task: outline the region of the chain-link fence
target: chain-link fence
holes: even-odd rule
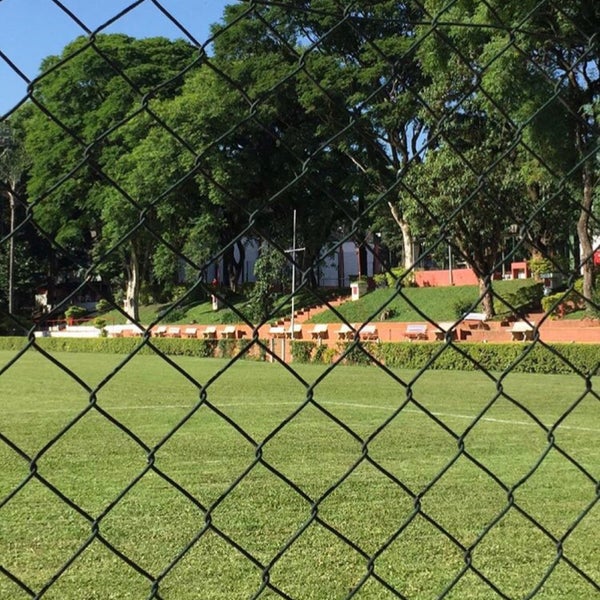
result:
[[[99,25],[90,25],[82,7],[46,0],[57,23],[68,23],[74,38],[61,52],[45,59],[35,80],[19,70],[19,59],[0,43],[3,72],[27,85],[27,93],[5,112],[1,125],[1,340],[0,403],[0,598],[600,598],[600,484],[597,293],[600,7],[584,0],[379,2],[258,0],[230,5],[205,39],[195,38],[196,16],[180,17],[184,3],[151,0],[124,3]],[[119,33],[147,20],[160,21],[167,37],[135,38]],[[16,18],[18,0],[2,0],[0,14],[8,31]]]

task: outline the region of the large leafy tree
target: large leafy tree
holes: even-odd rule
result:
[[[305,61],[307,66],[302,93],[303,103],[320,118],[322,131],[330,137],[332,146],[345,158],[346,177],[357,200],[356,209],[363,217],[357,230],[358,237],[363,238],[372,226],[372,218],[384,208],[400,231],[405,268],[413,268],[415,261],[413,250],[414,226],[404,209],[403,188],[399,183],[408,170],[422,162],[426,128],[420,110],[420,93],[427,80],[417,61],[414,25],[422,19],[422,8],[418,2],[403,2],[391,1],[354,3],[351,12],[333,0],[321,0],[310,4],[310,10],[299,12],[298,18],[303,34],[313,46]]]
[[[169,123],[194,151],[193,163],[199,187],[205,190],[219,227],[219,237],[213,240],[224,250],[222,256],[225,267],[224,279],[233,289],[238,281],[243,255],[241,241],[246,237],[271,240],[284,249],[291,241],[293,209],[297,211],[299,242],[304,248],[301,261],[309,274],[324,245],[329,239],[347,197],[337,156],[329,149],[320,151],[324,139],[319,129],[320,120],[300,103],[295,50],[298,29],[289,19],[287,11],[274,7],[247,13],[244,5],[228,6],[223,25],[215,27],[214,55],[206,65],[188,78],[181,97],[174,101]],[[267,24],[273,20],[284,24],[274,32]]]
[[[28,193],[36,222],[57,245],[85,266],[100,244],[121,242],[114,254],[120,256],[126,272],[126,308],[136,320],[139,283],[149,270],[142,268],[151,254],[150,246],[157,246],[156,239],[150,241],[145,219],[154,227],[167,223],[169,219],[154,219],[159,209],[143,212],[164,190],[163,170],[149,157],[144,166],[139,161],[141,144],[159,125],[151,112],[153,104],[177,95],[182,83],[181,73],[194,61],[195,49],[185,42],[154,38],[138,40],[119,34],[95,36],[94,40],[79,38],[67,46],[60,56],[49,57],[42,64],[42,74],[34,89],[35,108],[24,121],[26,150],[31,159]]]
[[[592,235],[593,191],[598,182],[594,156],[598,149],[598,118],[592,107],[597,106],[600,89],[599,50],[597,32],[600,25],[600,8],[598,4],[579,0],[540,3],[533,0],[477,3],[466,1],[427,0],[424,5],[430,16],[435,16],[438,26],[435,34],[428,36],[420,51],[423,67],[431,76],[433,82],[427,93],[434,114],[445,117],[439,122],[446,123],[464,115],[480,115],[511,141],[511,155],[517,154],[514,168],[527,188],[518,217],[528,226],[525,235],[533,248],[551,254],[553,244],[564,240],[570,231],[576,230],[582,254],[581,263],[584,280],[584,295],[589,301],[593,293]],[[446,136],[445,143],[452,146],[452,139]]]

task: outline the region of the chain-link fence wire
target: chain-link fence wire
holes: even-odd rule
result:
[[[3,63],[29,85],[27,95],[3,118],[2,247],[8,290],[3,312],[7,328],[25,336],[2,367],[0,382],[34,377],[32,369],[57,366],[64,388],[74,387],[88,400],[45,428],[43,438],[30,440],[7,415],[0,430],[6,473],[18,462],[17,476],[7,476],[0,493],[2,597],[222,597],[509,598],[598,596],[598,399],[594,366],[583,367],[564,347],[545,341],[541,327],[566,305],[598,309],[596,298],[578,277],[593,270],[598,141],[598,8],[585,2],[336,2],[246,2],[232,8],[209,40],[197,40],[164,2],[142,0],[129,4],[95,30],[62,2],[47,2],[83,36],[29,81],[9,55],[0,50]],[[464,343],[459,313],[415,371],[396,370],[379,345],[363,341],[367,326],[398,305],[408,305],[432,331],[439,320],[412,293],[412,281],[427,259],[449,253],[466,261],[480,278],[479,296],[462,304],[462,314],[497,306],[526,320],[534,336],[499,366],[486,362],[486,346]],[[38,338],[83,294],[102,299],[143,333],[92,385],[80,366]],[[247,329],[247,338],[231,344],[229,358],[201,376],[156,339],[157,327],[173,322],[192,300],[211,296],[230,312],[228,320]],[[317,375],[289,362],[266,332],[293,303],[323,305],[351,334]],[[317,283],[318,275],[350,243],[375,258],[392,283],[358,324]],[[125,384],[148,354],[170,367],[195,403],[171,418],[167,402],[161,433],[148,433],[102,400],[107,390],[122,388],[122,404],[138,394],[150,403],[156,381],[146,373],[133,392]],[[254,391],[245,398],[240,359],[265,356],[285,379],[278,400],[300,397],[282,412],[275,401],[263,432],[236,408],[221,404],[220,387],[232,379],[251,412]],[[143,8],[157,10],[185,42],[166,67],[149,51],[150,69],[103,34]],[[14,304],[13,280],[23,269],[34,238],[58,285],[61,272],[76,275],[76,283],[29,327]],[[533,253],[563,285],[535,323],[516,295],[501,294],[494,280],[504,264]],[[516,373],[550,357],[574,384],[531,378],[565,390],[567,397],[553,414],[512,382]],[[146,320],[134,311],[141,278],[151,271],[144,262],[175,267],[182,276],[163,312]],[[266,275],[254,285],[254,305],[239,303],[229,289],[208,279],[214,264],[235,284],[237,260],[249,240],[259,247]],[[215,494],[199,494],[194,481],[169,468],[169,457],[198,421],[207,423],[191,444],[207,451],[189,462],[200,477],[214,477]],[[93,506],[77,499],[111,454],[121,452],[120,463],[144,463],[110,475],[106,501]],[[396,237],[419,231],[403,248],[409,264],[400,270],[373,233],[396,224]],[[452,375],[445,371],[435,389],[445,402],[432,402],[427,390],[433,371],[454,360],[473,370],[452,394]],[[359,378],[371,382],[361,401],[347,401],[345,361],[371,365]],[[80,465],[67,449],[78,430],[95,449],[93,465]],[[492,456],[481,435],[502,446],[515,444],[513,473]],[[315,484],[306,471],[328,463],[330,446],[341,446],[343,459]],[[213,474],[208,465],[211,443],[238,467]],[[103,284],[122,268],[128,291],[121,302]],[[469,415],[457,414],[456,399],[480,394]],[[39,530],[45,529],[61,556],[47,559]],[[53,460],[67,464],[76,482],[51,470]],[[131,526],[116,534],[119,511],[130,516]],[[210,427],[227,430],[227,443],[212,437]],[[101,437],[118,439],[123,448],[102,447]],[[35,149],[49,154],[37,173]],[[524,456],[516,438],[535,440]],[[28,159],[17,141],[24,131],[28,137]],[[300,223],[298,240],[290,229],[293,211]],[[236,573],[227,584],[218,583],[221,570]],[[30,422],[45,421],[43,403]],[[411,421],[417,414],[428,424],[421,430]],[[296,286],[281,285],[293,269]],[[208,544],[210,561],[196,556]],[[268,505],[264,522],[255,504]],[[167,498],[174,512],[155,506]],[[460,472],[454,493],[447,483]],[[333,401],[322,389],[334,385]],[[188,573],[178,589],[177,572]],[[261,542],[273,527],[278,535]],[[357,420],[350,409],[365,409]],[[329,507],[339,497],[338,514]]]

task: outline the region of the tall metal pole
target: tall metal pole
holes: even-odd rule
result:
[[[291,310],[291,339],[294,340],[294,330],[295,296],[295,287],[296,283],[295,280],[296,268],[295,264],[296,258],[296,208],[293,211],[293,229],[292,252],[292,287]]]
[[[11,189],[8,193],[9,197],[10,215],[10,232],[11,236],[9,240],[8,287],[8,311],[11,316],[14,312],[14,242],[15,220],[15,198]]]
[[[299,251],[304,251],[305,247],[299,248],[296,247],[296,208],[293,211],[293,241],[292,248],[285,251],[286,253],[290,253],[292,256],[292,287],[291,310],[291,321],[290,325],[291,329],[290,334],[291,339],[293,340],[295,336],[294,331],[295,307],[296,276],[296,253]]]

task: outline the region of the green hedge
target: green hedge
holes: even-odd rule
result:
[[[186,356],[203,358],[212,357],[231,357],[251,345],[251,340],[227,340],[164,338],[152,338],[151,344],[165,354],[173,356]],[[36,338],[36,344],[50,352],[99,353],[129,354],[142,343],[142,338],[49,338]],[[0,337],[0,350],[18,351],[24,347],[27,343],[24,337]],[[254,345],[246,354],[247,358],[264,360],[266,352]],[[150,354],[154,352],[149,346],[145,346],[140,350],[140,354]],[[269,341],[263,341],[267,346]]]
[[[422,369],[426,364],[429,369],[460,370],[472,371],[482,369],[497,372],[501,372],[509,368],[516,372],[555,374],[571,374],[578,370],[587,375],[596,375],[600,369],[600,344],[553,344],[546,347],[540,344],[522,343],[471,343],[461,342],[455,346],[444,347],[443,342],[419,343],[402,342],[398,343],[363,343],[362,347],[377,360],[390,367],[412,369]],[[349,348],[350,343],[338,343],[336,347],[317,346],[312,342],[303,342],[299,341],[294,343],[293,357],[297,362],[329,363],[342,355]],[[353,348],[343,359],[344,364],[370,364],[370,358],[358,348]]]
[[[445,343],[418,343],[403,342],[399,343],[362,343],[363,348],[375,358],[390,367],[412,369],[421,369],[426,365],[431,369],[462,370],[476,370],[482,368],[500,373],[512,365],[515,372],[554,374],[571,374],[576,369],[587,375],[596,375],[600,370],[600,344],[553,344],[548,348],[539,344],[523,343],[504,343],[500,344],[459,342],[456,347],[450,346],[439,353]],[[165,338],[152,338],[152,344],[166,354],[174,356],[211,357],[230,357],[250,346],[250,340],[212,340]],[[65,352],[129,354],[141,343],[140,338],[36,338],[36,344],[50,352]],[[291,344],[295,362],[330,364],[348,349],[351,343],[338,343],[335,348],[309,341],[296,341]],[[25,337],[0,337],[0,350],[19,351],[26,345]],[[344,363],[368,365],[371,361],[368,355],[354,347],[344,358]],[[264,360],[266,351],[254,345],[244,356],[257,360]],[[140,352],[145,355],[154,352],[150,347],[143,347]],[[268,339],[263,343],[268,347]]]

